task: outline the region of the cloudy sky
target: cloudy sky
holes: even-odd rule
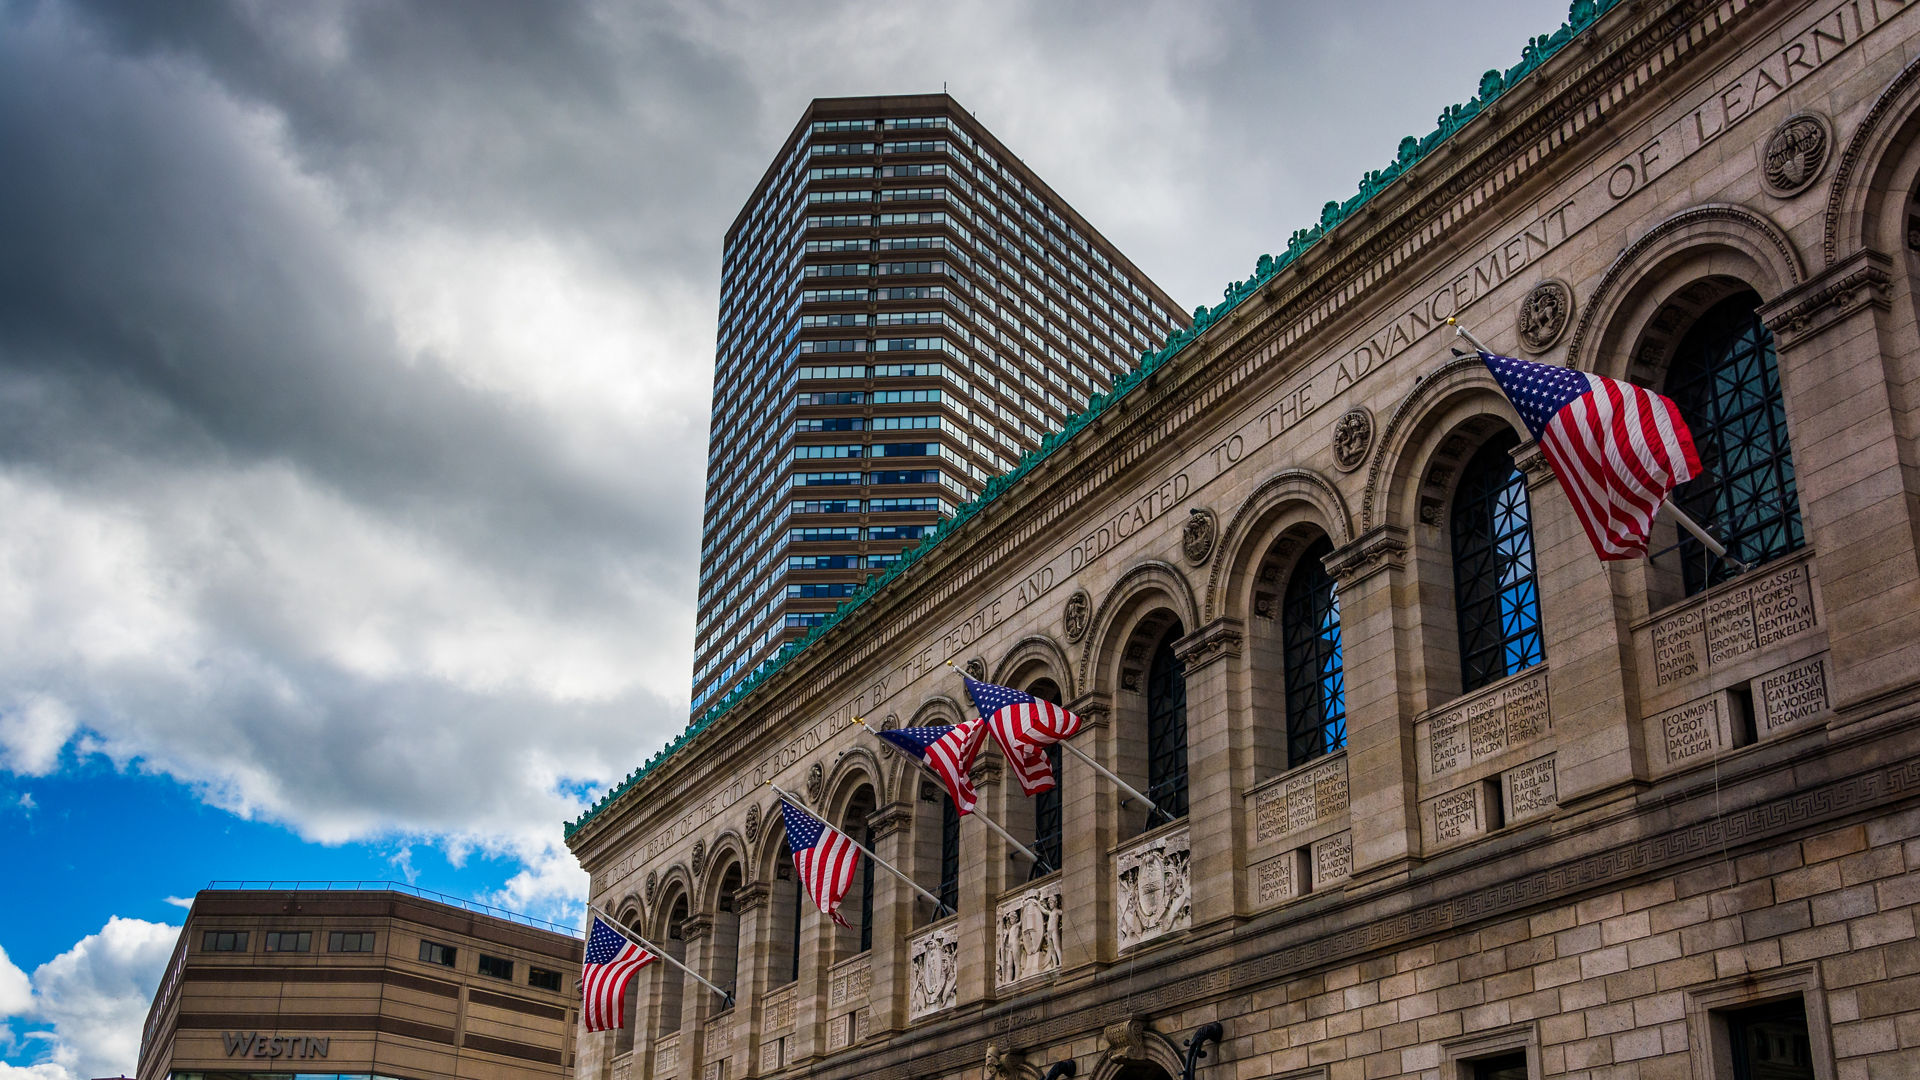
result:
[[[559,843],[561,821],[676,731],[685,718],[720,237],[809,98],[948,89],[1187,308],[1207,302],[1394,150],[1565,14],[1556,0],[1384,4],[780,3],[347,3],[0,0],[0,851],[0,1080],[65,1080],[133,1071],[140,1022],[188,897],[215,878],[389,878],[571,921],[585,880]]]

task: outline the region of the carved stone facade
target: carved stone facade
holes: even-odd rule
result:
[[[1029,1079],[1070,1058],[1085,1077],[1178,1075],[1181,1043],[1211,1020],[1225,1028],[1200,1077],[1450,1080],[1517,1052],[1534,1076],[1596,1080],[1728,1080],[1729,1029],[1784,1001],[1797,1008],[1817,1080],[1920,1075],[1920,1008],[1908,985],[1920,962],[1920,478],[1912,401],[1920,379],[1920,261],[1907,247],[1920,199],[1920,4],[1883,0],[1576,3],[1576,25],[1545,39],[1381,171],[1201,316],[1194,339],[1118,383],[1112,396],[746,697],[590,812],[569,834],[599,904],[660,935],[683,899],[698,929],[706,900],[686,871],[703,840],[710,883],[761,805],[744,881],[771,881],[784,831],[761,783],[772,779],[849,828],[882,821],[875,851],[931,889],[942,879],[940,805],[851,718],[951,724],[971,713],[956,667],[1054,691],[1087,722],[1071,744],[1143,791],[1164,776],[1170,685],[1184,691],[1186,815],[1159,822],[1071,754],[1061,761],[1060,867],[1030,882],[1028,860],[976,822],[961,821],[956,915],[929,925],[933,905],[884,873],[874,878],[869,945],[782,891],[737,913],[742,994],[727,1076],[974,1080],[993,1046],[1001,1074]],[[1792,487],[1724,518],[1791,509],[1784,540],[1744,571],[1703,575],[1663,516],[1644,560],[1599,561],[1561,483],[1477,358],[1455,358],[1451,316],[1496,350],[1667,390],[1694,333],[1727,304],[1770,342]],[[1483,452],[1511,457],[1524,498],[1537,653],[1468,678],[1455,536],[1463,478]],[[1289,588],[1326,589],[1313,552],[1337,595],[1339,711],[1299,708],[1302,616]],[[991,746],[975,770],[981,809],[1028,844],[1043,821]],[[692,1033],[719,1011],[710,994],[670,994],[658,964],[639,977],[643,1029],[657,1030],[665,1000]],[[700,1077],[707,1063],[683,1034],[634,1053],[634,1077]],[[611,1080],[615,1040],[582,1033],[576,1076]],[[722,918],[685,946],[694,965],[724,963]]]
[[[1003,988],[1058,970],[1062,962],[1064,905],[1059,877],[1055,876],[1002,899],[996,909],[995,953],[997,965],[995,986]]]

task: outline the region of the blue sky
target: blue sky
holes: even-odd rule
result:
[[[552,918],[577,914],[587,880],[561,842],[561,823],[685,724],[722,235],[811,97],[929,92],[942,85],[1184,307],[1211,302],[1416,134],[1566,16],[1565,0],[1488,0],[1472,5],[981,1],[965,5],[771,4],[723,0],[248,3],[0,0],[0,384],[0,949],[0,1080],[71,1080],[133,1071],[140,1026],[187,896],[213,878],[391,878]]]

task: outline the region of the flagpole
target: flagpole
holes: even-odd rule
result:
[[[850,843],[875,863],[897,876],[909,886],[936,905],[935,917],[939,917],[939,913],[950,910],[944,902],[862,844],[842,830],[838,830]],[[766,783],[785,801],[791,802],[803,810],[807,810],[806,804],[770,780]]]
[[[1170,822],[1176,820],[1172,815],[1085,753],[1079,750],[1066,740],[1061,740],[1058,744],[1116,785],[1131,797],[1139,800],[1147,806],[1150,810],[1163,816]]]
[[[1670,497],[1664,497],[1659,508],[1667,511],[1679,526],[1697,538],[1713,555],[1732,564],[1739,573],[1747,573],[1751,568],[1748,564],[1730,555],[1725,547],[1702,526],[1673,503]],[[1457,334],[1482,353],[1492,352],[1452,316],[1445,321],[1456,329]]]
[[[596,906],[589,904],[589,911],[599,916],[634,942],[644,948],[652,955],[672,964],[722,997],[729,1007],[734,1003],[734,995],[701,976],[685,964],[651,943],[636,933],[628,926]]]
[[[1009,844],[1050,873],[1056,869],[1043,858],[1016,839],[998,823],[976,808],[967,813],[979,819]],[[923,772],[933,777],[936,781],[940,779],[924,761],[916,758],[913,763]],[[877,738],[881,733],[870,726],[864,718],[854,718],[851,722],[862,726]]]

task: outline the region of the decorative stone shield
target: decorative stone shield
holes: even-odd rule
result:
[[[1191,511],[1182,529],[1182,550],[1187,560],[1194,565],[1202,565],[1213,550],[1217,532],[1217,519],[1211,510],[1197,508]]]
[[[749,807],[745,825],[745,833],[748,843],[757,843],[761,821],[761,810],[759,805],[755,803]]]
[[[1068,643],[1077,643],[1084,637],[1088,629],[1090,617],[1090,595],[1084,590],[1077,590],[1067,599],[1063,614],[1064,632]]]
[[[1557,342],[1570,322],[1573,309],[1572,287],[1558,279],[1547,279],[1536,284],[1521,301],[1517,317],[1519,335],[1524,348],[1533,353],[1544,352]]]
[[[1826,161],[1831,143],[1824,120],[1812,114],[1802,113],[1786,118],[1771,134],[1763,149],[1762,179],[1770,192],[1782,197],[1791,196],[1807,188],[1818,176]]]
[[[1357,406],[1348,410],[1336,421],[1333,432],[1333,451],[1336,467],[1343,472],[1351,472],[1363,464],[1371,447],[1374,433],[1374,420],[1371,412],[1363,406]]]

